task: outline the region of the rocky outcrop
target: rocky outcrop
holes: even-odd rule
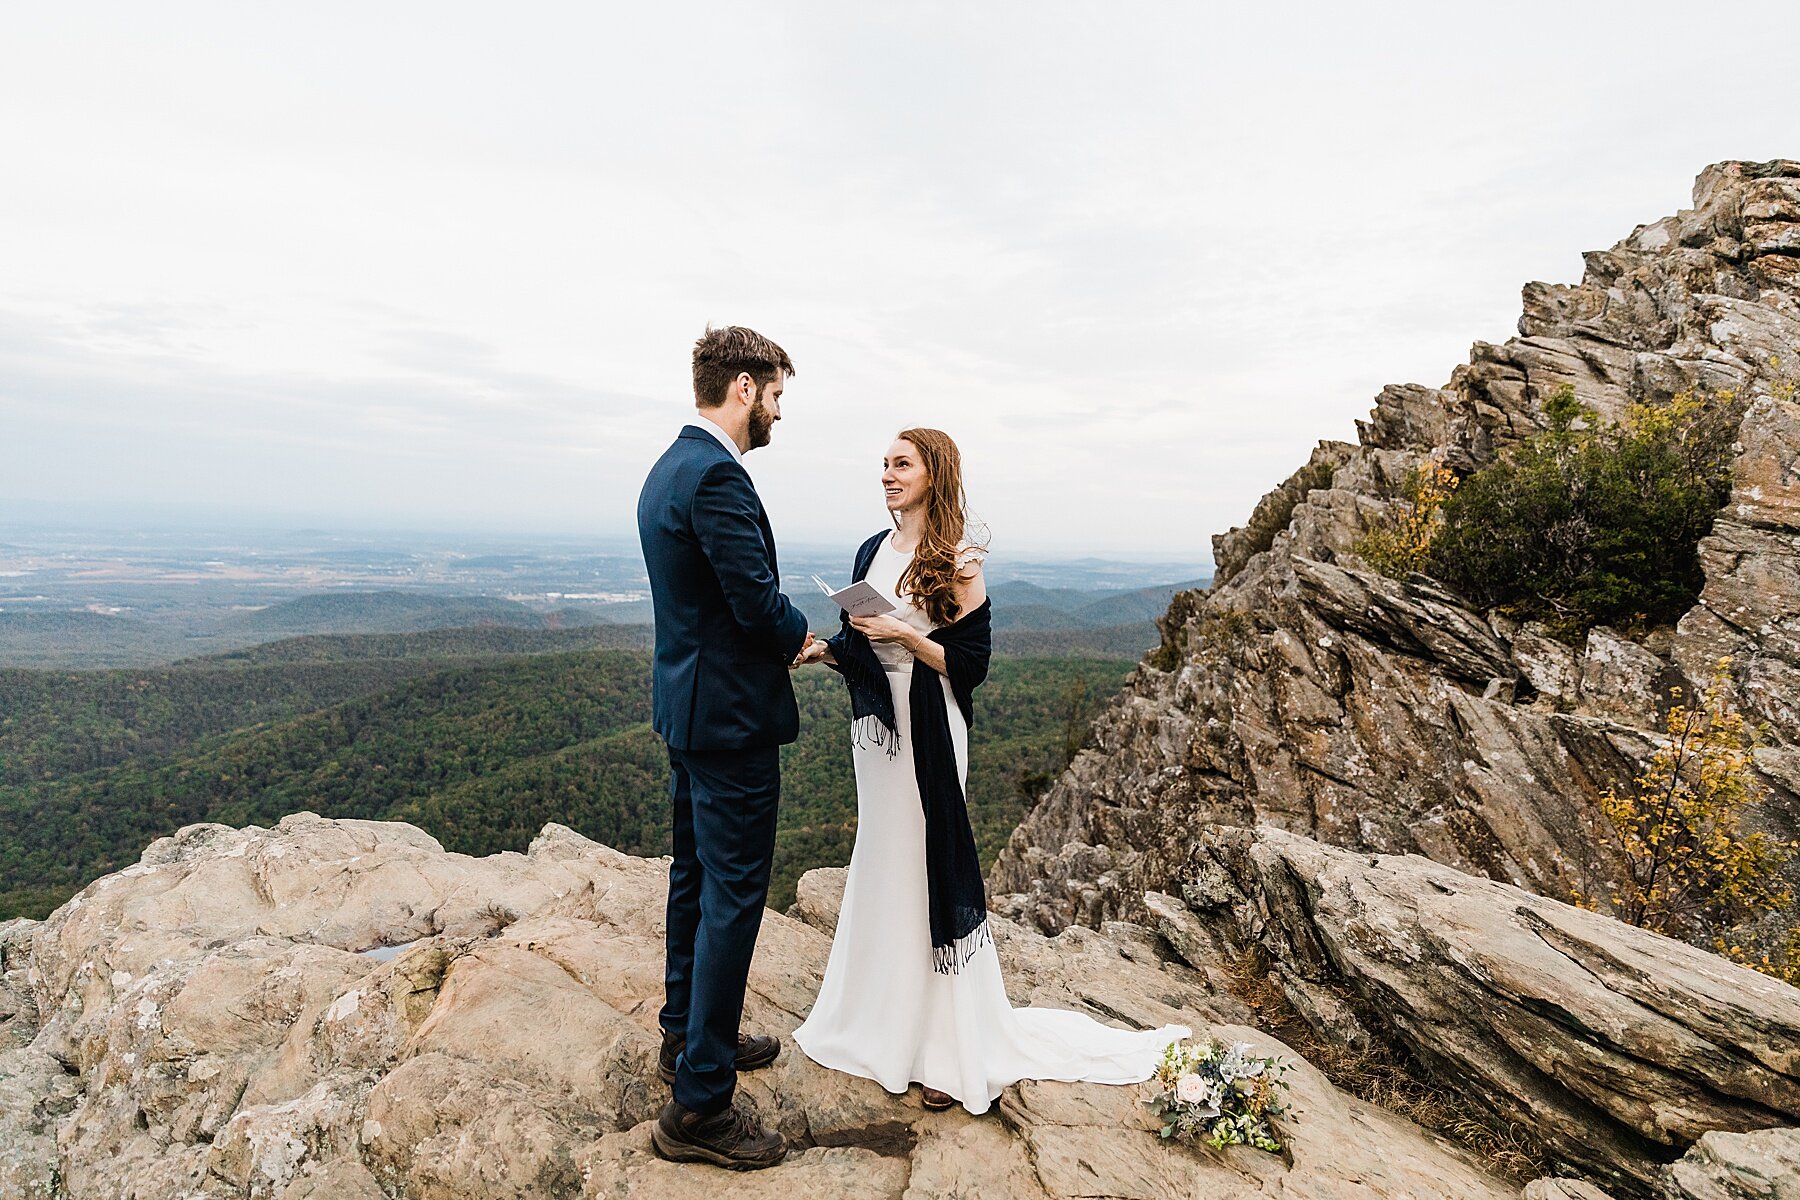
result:
[[[1567,1177],[1547,1177],[1530,1182],[1523,1193],[1523,1200],[1613,1200],[1604,1190],[1584,1180]]]
[[[1793,1200],[1800,1195],[1800,1129],[1780,1128],[1742,1134],[1706,1133],[1687,1155],[1658,1173],[1657,1200]],[[1522,1200],[1615,1200],[1608,1192],[1585,1180],[1563,1176],[1534,1180],[1525,1187]]]
[[[1720,657],[1731,656],[1734,698],[1770,738],[1758,757],[1774,798],[1757,819],[1792,834],[1800,773],[1800,398],[1800,162],[1720,163],[1699,176],[1691,209],[1639,229],[1609,250],[1590,253],[1579,285],[1528,285],[1517,338],[1476,347],[1443,388],[1396,385],[1382,390],[1354,445],[1330,441],[1258,506],[1248,525],[1215,538],[1216,583],[1207,592],[1178,595],[1163,623],[1164,639],[1097,723],[1091,743],[1016,831],[992,873],[993,891],[1024,895],[1015,910],[1044,930],[1143,916],[1142,894],[1172,891],[1198,830],[1212,824],[1270,824],[1355,850],[1414,854],[1560,898],[1593,891],[1618,868],[1605,840],[1587,835],[1599,793],[1630,781],[1651,747],[1672,686],[1706,682]],[[1637,642],[1597,628],[1578,646],[1564,646],[1538,627],[1475,611],[1420,577],[1398,582],[1371,571],[1352,548],[1389,509],[1407,472],[1427,459],[1471,469],[1544,426],[1542,402],[1564,384],[1606,417],[1692,389],[1730,390],[1744,405],[1731,500],[1701,548],[1706,586],[1680,625]]]
[[[1323,1039],[1340,1043],[1371,1036],[1397,1044],[1448,1087],[1492,1115],[1495,1126],[1526,1129],[1558,1161],[1627,1195],[1650,1195],[1664,1175],[1663,1166],[1717,1132],[1738,1133],[1800,1123],[1800,990],[1711,954],[1604,916],[1459,872],[1418,856],[1373,856],[1342,851],[1277,829],[1219,829],[1198,842],[1179,899],[1151,896],[1159,928],[1186,958],[1203,964],[1218,958],[1220,926],[1229,949],[1260,951],[1300,1014]]]
[[[1244,1023],[1251,1015],[1210,973],[1187,966],[1155,932],[1123,923],[1047,937],[996,917],[994,932],[1014,1002],[1072,1007],[1131,1028],[1182,1022],[1293,1060],[1287,1155],[1162,1144],[1137,1088],[1021,1083],[988,1116],[925,1112],[915,1098],[815,1066],[789,1044],[774,1067],[745,1076],[742,1096],[797,1145],[784,1165],[749,1177],[657,1159],[647,1127],[667,1095],[655,1075],[667,862],[626,857],[552,824],[521,854],[461,857],[408,825],[322,819],[299,813],[272,829],[192,826],[151,846],[140,863],[95,882],[46,920],[0,927],[3,994],[17,998],[0,1055],[0,1196],[321,1200],[734,1196],[1051,1198],[1104,1196],[1503,1199],[1519,1194],[1444,1140],[1339,1090],[1289,1048]],[[811,1005],[826,959],[842,881],[827,871],[801,883],[801,919],[769,913],[758,944],[745,1020],[754,1029],[788,1035]]]
[[[1668,1200],[1792,1200],[1800,1195],[1800,1130],[1782,1128],[1742,1134],[1708,1133],[1682,1160],[1672,1165],[1661,1178],[1661,1195]]]

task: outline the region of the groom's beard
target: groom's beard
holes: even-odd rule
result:
[[[759,448],[767,445],[771,442],[773,420],[759,395],[748,415],[748,429],[750,448]]]

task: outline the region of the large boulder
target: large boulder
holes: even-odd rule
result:
[[[1185,904],[1165,895],[1150,898],[1165,925],[1224,926],[1237,949],[1258,951],[1292,995],[1317,997],[1320,1006],[1294,1005],[1324,1039],[1345,1040],[1332,1006],[1348,1002],[1360,1027],[1370,1028],[1431,1071],[1441,1085],[1491,1113],[1496,1126],[1524,1129],[1561,1162],[1623,1194],[1648,1195],[1658,1186],[1663,1166],[1697,1145],[1739,1146],[1719,1136],[1800,1123],[1800,989],[1680,942],[1495,881],[1475,878],[1418,856],[1355,854],[1272,828],[1214,830],[1195,846]],[[1191,933],[1170,942],[1204,961],[1215,955],[1214,943]],[[1800,1188],[1800,1175],[1782,1174],[1783,1187]]]
[[[1518,1192],[1457,1147],[1338,1089],[1290,1048],[1254,1028],[1218,973],[1190,968],[1158,933],[1126,923],[1049,937],[995,916],[995,936],[1014,1002],[1070,1007],[1134,1029],[1176,1022],[1244,1041],[1294,1062],[1286,1155],[1163,1144],[1138,1088],[1022,1082],[988,1116],[926,1112],[916,1099],[815,1065],[789,1043],[773,1067],[743,1077],[742,1099],[795,1142],[782,1166],[747,1177],[656,1159],[647,1134],[668,1093],[655,1076],[667,862],[628,857],[549,825],[524,855],[457,856],[407,825],[325,820],[302,813],[271,829],[194,826],[153,846],[140,863],[96,882],[41,924],[1,930],[25,955],[31,1003],[0,1060],[0,1196],[308,1200],[703,1196],[931,1197],[1242,1196],[1247,1188],[1307,1198],[1511,1200]],[[827,872],[801,882],[800,918],[766,915],[747,996],[746,1027],[788,1036],[812,1005],[828,954],[842,880]]]

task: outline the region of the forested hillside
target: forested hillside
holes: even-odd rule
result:
[[[303,638],[166,668],[88,673],[0,670],[0,917],[43,914],[93,877],[133,862],[148,841],[195,821],[267,824],[302,808],[332,816],[407,820],[419,824],[453,850],[476,854],[522,848],[546,821],[556,821],[632,853],[667,852],[666,759],[660,742],[648,728],[648,654],[638,648],[594,648],[590,643],[643,636],[604,628],[562,632],[485,629],[352,638]],[[971,809],[984,859],[990,863],[1030,802],[1072,753],[1099,702],[1118,688],[1131,664],[1118,658],[998,658],[980,701],[972,747]],[[797,677],[803,724],[800,743],[788,748],[772,904],[786,905],[799,874],[813,866],[847,861],[856,828],[845,698],[837,677],[820,668]]]
[[[509,656],[611,647],[641,649],[650,645],[650,629],[640,626],[592,626],[569,630],[530,630],[494,627],[446,629],[412,633],[297,637],[167,666],[92,672],[0,668],[0,785],[64,777],[151,754],[167,754],[204,736],[314,711],[459,662],[496,661]]]

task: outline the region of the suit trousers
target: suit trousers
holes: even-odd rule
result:
[[[780,789],[779,747],[727,751],[670,750],[673,852],[666,916],[666,1001],[659,1018],[664,1033],[687,1039],[677,1062],[674,1097],[685,1109],[710,1116],[730,1106],[736,1083],[735,1062],[747,977],[767,900]]]

